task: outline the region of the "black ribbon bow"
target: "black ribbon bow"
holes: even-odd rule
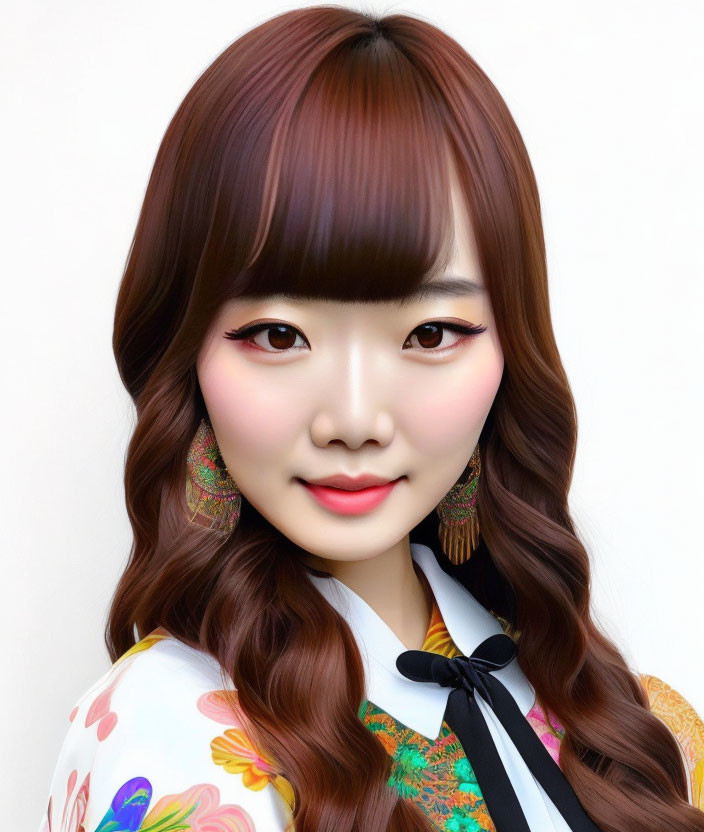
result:
[[[547,750],[507,689],[491,672],[506,666],[516,657],[517,644],[506,633],[497,633],[479,644],[470,657],[458,656],[451,658],[427,651],[409,649],[397,656],[396,665],[400,673],[414,681],[435,683],[455,689],[449,695],[444,718],[456,735],[473,770],[497,832],[544,832],[530,829],[518,799],[495,746],[485,719],[475,699],[476,690],[497,716],[530,770],[574,832],[601,832],[587,814],[560,768]]]

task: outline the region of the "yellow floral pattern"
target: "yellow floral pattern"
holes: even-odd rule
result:
[[[148,649],[163,639],[170,638],[170,635],[165,628],[158,627],[143,638],[130,648],[117,659],[113,665],[113,667],[121,663],[131,656]]]
[[[683,752],[690,780],[693,805],[704,811],[704,722],[691,705],[680,693],[656,676],[648,674],[640,674],[640,679],[649,700],[651,709],[673,732]]]

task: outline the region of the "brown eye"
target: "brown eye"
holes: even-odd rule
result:
[[[263,322],[238,330],[234,330],[226,333],[225,337],[231,340],[242,340],[249,346],[253,346],[267,352],[283,352],[302,345],[296,343],[296,338],[300,337],[304,345],[307,343],[299,331],[294,327],[286,324],[278,323]]]
[[[422,350],[430,351],[438,349],[443,342],[445,330],[455,333],[459,336],[453,341],[444,344],[442,349],[453,346],[461,341],[485,331],[486,327],[482,326],[466,326],[447,322],[433,321],[418,326],[407,339],[406,344],[410,344],[411,338],[416,337]]]
[[[429,349],[438,347],[442,343],[444,332],[444,326],[433,323],[425,324],[418,328],[417,332],[418,342],[423,348]]]
[[[296,331],[290,327],[283,325],[271,326],[262,331],[266,343],[270,346],[278,350],[288,349],[294,346],[297,335]]]

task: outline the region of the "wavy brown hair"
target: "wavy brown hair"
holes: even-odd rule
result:
[[[567,501],[576,448],[576,414],[551,325],[539,197],[532,168],[518,129],[496,87],[457,41],[422,19],[400,14],[381,17],[332,5],[300,8],[274,17],[236,40],[203,72],[176,111],[158,151],[117,298],[113,345],[120,375],[136,406],[137,423],[128,448],[125,476],[126,502],[135,542],[114,596],[104,637],[113,661],[157,626],[218,659],[224,684],[233,682],[253,739],[294,788],[296,832],[405,832],[432,829],[423,811],[388,786],[391,758],[357,715],[364,696],[363,664],[350,629],[307,579],[301,551],[243,499],[240,523],[226,542],[186,518],[184,461],[205,407],[195,372],[196,356],[214,315],[225,299],[277,293],[342,301],[401,301],[445,261],[451,239],[450,166],[455,165],[470,217],[505,359],[503,379],[479,440],[484,464],[479,493],[480,547],[462,568],[443,563],[484,605],[520,629],[518,661],[541,701],[565,726],[560,765],[588,813],[604,832],[704,832],[704,814],[688,804],[686,776],[676,739],[650,709],[638,677],[590,616],[590,561],[570,518]],[[411,531],[411,538],[437,548],[437,519],[433,513]]]

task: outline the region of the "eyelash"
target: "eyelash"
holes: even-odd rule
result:
[[[282,327],[292,331],[304,337],[296,327],[276,321],[258,323],[242,329],[228,331],[224,337],[230,340],[244,341],[264,330]],[[409,338],[419,329],[425,326],[435,325],[468,337],[473,337],[486,331],[486,326],[469,326],[443,321],[429,321],[418,326],[410,333]],[[428,353],[441,352],[453,348],[465,338],[460,338],[455,344],[441,348],[421,348],[421,351]],[[294,349],[301,349],[292,347],[285,349],[266,349],[253,345],[264,352],[284,354]]]

